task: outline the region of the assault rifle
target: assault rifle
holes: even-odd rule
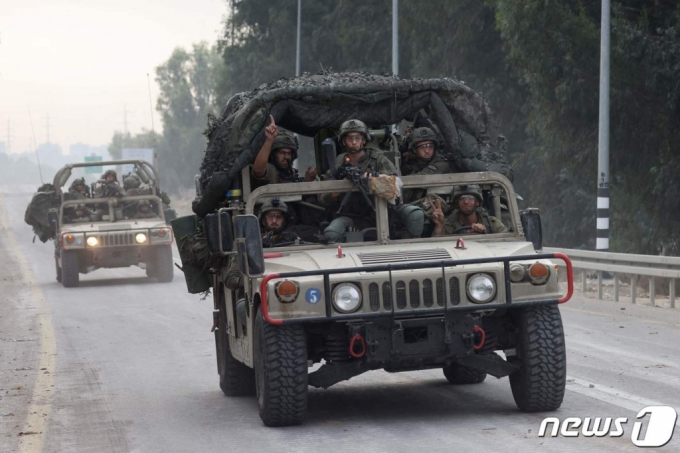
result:
[[[368,178],[363,177],[363,172],[357,166],[353,165],[348,157],[338,169],[335,165],[335,148],[331,139],[326,139],[321,143],[324,148],[327,160],[332,176],[336,179],[349,179],[362,195],[366,203],[374,211],[376,210],[371,199],[368,184]],[[340,214],[349,201],[351,196],[352,192],[347,192],[344,197],[336,214]],[[378,172],[369,172],[374,176],[378,176]]]

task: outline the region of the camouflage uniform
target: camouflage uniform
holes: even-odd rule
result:
[[[275,164],[275,154],[277,150],[285,148],[290,149],[293,153],[293,158],[291,163],[298,158],[298,142],[294,135],[287,131],[281,130],[273,142],[270,153],[269,161],[266,165],[264,174],[261,176],[255,176],[253,169],[251,169],[251,176],[253,183],[253,189],[268,184],[272,184],[296,182],[302,182],[304,178],[299,177],[297,169],[291,167],[287,169],[282,169]]]
[[[117,197],[121,197],[125,195],[125,191],[119,186],[117,178],[117,173],[113,170],[108,170],[104,175],[103,180],[105,181],[107,176],[111,175],[114,177],[114,181],[112,183],[102,182],[95,190],[95,198],[103,198],[107,196],[110,197],[114,196]]]
[[[79,178],[74,180],[68,190],[69,195],[70,195],[69,199],[81,199],[88,198],[88,194],[89,190],[83,178]],[[78,189],[79,184],[85,187],[85,194],[81,193]]]
[[[152,209],[150,202],[146,200],[142,200],[138,202],[138,209],[136,213],[133,218],[136,219],[140,219],[157,218],[158,216]],[[147,212],[142,211],[141,208],[142,206],[146,206],[149,208]]]
[[[477,223],[481,223],[486,227],[487,233],[504,233],[508,232],[507,227],[499,220],[495,217],[488,214],[488,213],[484,208],[478,207],[476,211],[478,219]],[[459,211],[456,209],[447,217],[444,224],[443,235],[450,235],[458,229],[468,226],[461,221]],[[475,234],[470,231],[466,231],[458,234]]]
[[[429,175],[454,173],[448,161],[439,155],[440,142],[438,136],[431,129],[424,127],[414,129],[408,139],[408,152],[405,156],[402,166],[402,176],[417,175]],[[416,150],[417,145],[425,141],[431,141],[435,146],[432,157],[426,161],[419,157]],[[411,189],[404,192],[404,202],[410,203],[426,196],[427,192],[425,189]]]
[[[319,242],[318,226],[304,225],[297,224],[291,216],[292,209],[287,205],[276,197],[265,203],[264,203],[259,214],[260,223],[263,229],[262,240],[264,248],[275,247],[283,245],[290,245],[295,242],[298,238],[304,242]],[[270,231],[266,231],[266,225],[264,215],[270,210],[276,210],[280,211],[284,214],[285,222],[279,232],[275,234]]]

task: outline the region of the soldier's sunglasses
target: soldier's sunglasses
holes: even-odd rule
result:
[[[434,149],[434,144],[432,143],[423,143],[425,144],[417,145],[416,148],[417,150]]]

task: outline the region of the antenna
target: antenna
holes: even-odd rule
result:
[[[150,107],[150,111],[152,131],[152,135],[154,143],[154,148],[153,146],[154,154],[154,166],[158,171],[158,163],[156,146],[155,137],[155,132],[153,114],[152,100],[150,84],[150,80],[149,73],[147,73],[147,79],[149,99]]]
[[[31,126],[33,139],[36,152],[37,159],[39,170],[40,177],[41,181],[41,184],[44,184],[39,156],[38,148],[32,121],[32,117],[30,109],[30,105],[28,106],[29,114],[29,118]]]

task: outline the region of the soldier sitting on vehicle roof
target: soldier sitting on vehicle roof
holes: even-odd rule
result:
[[[429,200],[432,210],[429,216],[435,225],[432,236],[437,236],[457,234],[481,234],[502,233],[509,232],[506,226],[498,219],[488,214],[486,210],[481,207],[483,200],[482,189],[477,185],[468,185],[454,188],[453,204],[457,208],[449,215],[445,217],[440,200],[433,202]]]

